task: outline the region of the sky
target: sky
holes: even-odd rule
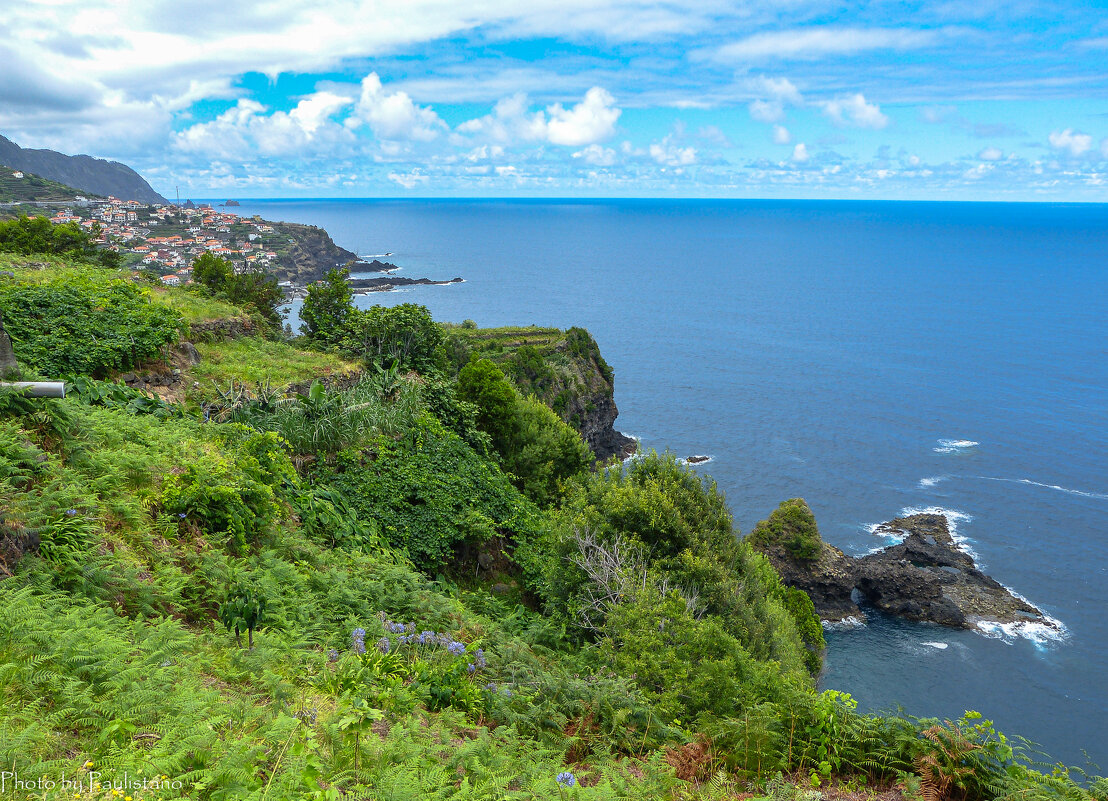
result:
[[[162,195],[188,197],[716,197],[1102,201],[1108,196],[1108,2],[1001,0],[848,3],[823,0],[272,0],[263,3],[162,0],[33,0],[0,6],[0,132],[20,144],[120,160],[139,170]]]

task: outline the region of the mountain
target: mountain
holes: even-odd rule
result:
[[[31,172],[44,178],[71,186],[84,192],[106,196],[111,195],[124,200],[134,200],[150,203],[168,203],[138,173],[122,163],[94,158],[87,155],[70,156],[46,149],[25,149],[0,134],[0,163],[17,170]]]

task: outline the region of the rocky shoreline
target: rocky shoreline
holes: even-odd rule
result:
[[[947,519],[942,514],[917,514],[892,520],[879,526],[874,533],[901,538],[901,542],[860,557],[852,557],[820,540],[816,556],[802,559],[789,549],[787,536],[774,541],[754,543],[769,559],[787,585],[803,590],[811,599],[820,618],[830,624],[867,619],[863,606],[915,621],[924,621],[954,628],[986,630],[994,626],[1034,624],[1058,630],[1061,624],[977,568],[972,556],[960,548],[951,535]]]

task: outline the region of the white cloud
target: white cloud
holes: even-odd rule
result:
[[[801,106],[804,102],[802,95],[793,83],[786,78],[773,78],[765,76],[757,76],[746,81],[746,87],[752,92],[760,96],[749,104],[750,115],[756,120],[763,122],[779,122],[784,119],[786,106]]]
[[[279,111],[267,114],[268,108],[254,100],[245,98],[210,122],[195,124],[175,134],[171,146],[178,151],[199,154],[207,158],[235,159],[259,154],[269,156],[303,154],[307,151],[329,150],[338,143],[353,141],[353,136],[330,118],[353,102],[349,99],[329,92],[319,92],[304,98],[289,112]]]
[[[984,161],[997,161],[1003,158],[1003,153],[1000,149],[990,146],[983,149],[978,153],[977,158]]]
[[[601,87],[593,87],[587,91],[582,100],[568,109],[559,102],[549,106],[543,111],[530,111],[527,97],[520,93],[499,101],[490,114],[463,122],[454,130],[462,136],[485,139],[506,144],[518,141],[547,141],[553,144],[578,147],[598,143],[612,137],[616,131],[616,122],[622,113],[611,94]]]
[[[418,186],[425,185],[429,180],[429,176],[423,173],[420,170],[416,169],[406,173],[390,172],[387,177],[391,181],[399,185],[405,189],[410,190]]]
[[[820,103],[826,116],[837,126],[853,126],[863,128],[882,129],[889,123],[888,117],[881,112],[877,104],[867,102],[862,93],[856,93]]]
[[[805,144],[803,143],[798,143],[794,148],[792,156],[792,161],[800,163],[808,161],[810,157]]]
[[[616,154],[614,150],[594,143],[589,145],[582,150],[573,153],[572,157],[576,159],[583,159],[586,163],[596,166],[610,166],[614,164],[616,160]]]
[[[681,147],[673,141],[672,136],[667,136],[660,142],[651,144],[648,150],[651,158],[660,165],[668,167],[683,167],[695,164],[697,160],[697,150],[692,147]]]
[[[775,144],[786,145],[791,142],[791,135],[787,128],[781,125],[773,125],[773,140]]]
[[[621,110],[614,105],[615,101],[611,94],[601,87],[590,88],[582,101],[569,109],[565,109],[559,104],[548,107],[547,112],[550,117],[547,127],[547,139],[554,144],[576,146],[586,145],[607,139],[614,135],[616,122],[621,114]]]
[[[775,58],[788,59],[814,59],[831,55],[846,55],[875,50],[902,50],[924,47],[936,40],[935,32],[909,29],[853,28],[837,28],[814,27],[799,29],[759,33],[717,48],[712,56],[717,60],[734,63],[763,60]]]
[[[362,122],[367,122],[379,139],[431,141],[448,127],[430,107],[421,107],[414,103],[407,93],[400,91],[390,93],[385,90],[377,73],[373,71],[361,81],[361,92],[353,114],[347,121],[347,127],[353,128]]]
[[[1061,151],[1067,151],[1070,156],[1078,157],[1090,150],[1093,146],[1093,139],[1090,135],[1074,131],[1069,128],[1059,131],[1052,132],[1048,137],[1051,148]]]

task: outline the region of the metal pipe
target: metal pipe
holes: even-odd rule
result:
[[[0,382],[0,389],[7,388],[12,388],[18,390],[23,390],[27,396],[37,398],[65,398],[65,382]]]

